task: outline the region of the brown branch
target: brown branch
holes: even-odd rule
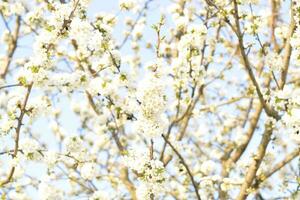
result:
[[[153,160],[154,154],[154,142],[152,138],[150,141],[150,153],[149,157],[150,155],[150,160]]]
[[[263,108],[261,103],[259,101],[259,103],[254,114],[249,121],[249,127],[245,134],[246,134],[246,140],[241,144],[235,148],[233,147],[226,151],[222,157],[221,159],[222,161],[222,177],[228,177],[230,171],[229,171],[233,164],[237,162],[245,152],[247,148],[253,137],[255,131],[257,127]],[[225,199],[226,195],[227,195],[225,191],[220,190],[220,199]],[[270,84],[271,79],[269,77],[266,81],[266,85],[269,86]]]
[[[248,146],[253,136],[257,126],[259,119],[261,115],[262,110],[262,106],[263,105],[259,104],[253,116],[250,120],[250,125],[246,133],[247,138],[244,142],[234,149],[231,148],[231,149],[227,151],[228,152],[224,154],[221,159],[222,161],[222,177],[228,177],[230,171],[229,171],[232,166],[232,164],[237,162],[244,153]],[[226,195],[227,195],[225,191],[220,190],[220,199],[226,199]]]
[[[190,170],[188,166],[183,157],[176,149],[166,137],[166,136],[162,134],[162,136],[165,141],[172,149],[179,158],[187,171],[190,178],[196,194],[198,200],[202,200],[201,199],[198,189],[198,186],[194,179],[194,178],[191,171]]]
[[[239,160],[246,150],[249,144],[252,139],[261,115],[263,108],[261,101],[260,101],[258,105],[254,114],[249,121],[250,125],[247,131],[246,132],[246,140],[241,144],[235,148],[236,149],[231,148],[227,151],[226,151],[222,157],[222,176],[224,177],[228,177],[230,168],[231,168],[233,163],[235,163]],[[273,15],[271,21],[271,43],[275,44],[274,45],[275,50],[276,48],[276,40],[274,32],[276,20],[277,19],[276,15],[277,14],[273,12],[277,12],[275,8],[273,7],[272,6],[272,11]],[[223,191],[220,191],[220,197],[221,199],[225,199],[227,194]],[[265,82],[267,88],[268,87],[269,87],[271,82],[271,78],[269,76]],[[258,74],[261,75],[263,68],[264,67],[260,67]],[[264,48],[259,39],[258,35],[257,34],[257,38],[259,42],[262,49]],[[248,115],[251,109],[250,107],[247,114]],[[246,123],[246,120],[243,125],[244,127]],[[278,85],[275,77],[274,76],[277,85]]]
[[[278,17],[278,11],[279,3],[276,2],[276,0],[271,0],[271,19],[270,23],[271,31],[271,43],[273,43],[275,51],[278,52],[278,45],[276,39],[275,32],[276,24]]]
[[[267,172],[263,173],[263,175],[258,178],[253,186],[253,188],[258,188],[260,184],[266,180],[282,168],[287,164],[297,157],[298,157],[300,152],[300,148],[297,148],[297,149],[293,151],[289,154],[281,161],[275,165],[272,169]]]
[[[265,130],[262,137],[261,141],[258,147],[258,149],[248,170],[246,173],[244,181],[242,185],[239,193],[237,198],[235,199],[239,200],[243,200],[247,198],[250,187],[252,184],[252,183],[256,176],[257,170],[258,170],[263,159],[265,155],[267,147],[270,141],[273,129],[271,128],[267,125],[265,125]]]
[[[295,21],[293,15],[293,10],[291,7],[291,19],[290,24],[289,31],[285,45],[284,51],[285,51],[283,62],[283,69],[281,73],[281,78],[279,83],[279,87],[281,90],[283,89],[286,82],[286,80],[288,72],[290,61],[292,50],[291,43],[290,45],[290,40],[294,32],[296,26],[295,25]]]
[[[239,146],[238,147],[234,153],[230,158],[230,161],[234,163],[238,160],[246,149],[256,129],[262,110],[262,108],[261,104],[260,104],[257,109],[252,119],[251,119],[249,128],[246,134],[247,136],[247,140]]]
[[[233,0],[234,6],[234,16],[235,20],[236,28],[235,32],[238,39],[240,52],[241,54],[244,65],[253,84],[254,85],[260,101],[267,115],[272,117],[278,120],[280,119],[280,117],[278,113],[268,105],[264,99],[264,98],[259,85],[255,77],[253,70],[252,70],[250,62],[246,53],[245,50],[243,38],[243,34],[242,34],[239,20],[239,16],[238,5],[236,0]]]
[[[58,35],[57,36],[63,35],[65,33],[65,29],[67,29],[71,23],[72,21],[72,17],[73,19],[76,10],[79,4],[80,0],[77,0],[76,2],[75,0],[74,7],[70,13],[68,17],[68,19],[64,19],[61,29],[58,31]],[[49,46],[47,50],[51,49],[49,48]]]
[[[26,107],[29,97],[32,87],[33,84],[30,84],[27,89],[27,91],[23,104],[21,105],[20,112],[20,116],[19,114],[16,130],[15,144],[14,151],[12,157],[15,158],[16,158],[19,150],[19,142],[21,127],[23,124],[23,119],[26,113]],[[15,166],[13,166],[10,171],[6,179],[0,183],[0,185],[1,187],[6,184],[10,182],[13,177],[13,175],[15,170]]]
[[[5,61],[3,65],[3,69],[4,69],[1,75],[1,78],[4,79],[5,79],[6,75],[7,75],[10,64],[12,60],[14,54],[17,47],[18,40],[20,29],[20,24],[21,26],[20,20],[21,22],[21,17],[17,15],[16,20],[14,32],[12,36],[12,43],[10,44],[9,45],[6,58],[5,57]]]

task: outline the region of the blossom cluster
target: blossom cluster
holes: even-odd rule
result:
[[[165,169],[162,162],[156,159],[150,159],[150,153],[146,151],[142,151],[138,149],[130,149],[127,154],[123,159],[123,163],[137,174],[138,178],[141,182],[141,184],[138,188],[138,194],[139,199],[152,199],[157,196],[163,191],[166,186],[166,182],[167,178],[165,173]]]

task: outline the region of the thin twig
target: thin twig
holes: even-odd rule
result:
[[[292,50],[291,43],[290,45],[290,40],[294,32],[296,25],[295,26],[295,21],[293,15],[293,9],[291,6],[291,19],[290,24],[289,31],[286,42],[285,43],[285,49],[284,47],[285,54],[283,60],[283,69],[281,73],[281,78],[279,84],[279,88],[282,89],[283,89],[286,82],[288,72],[290,61]]]
[[[154,0],[147,0],[144,5],[144,6],[140,12],[139,13],[133,24],[130,29],[129,32],[132,32],[140,19],[143,15],[145,10],[147,10],[150,3],[151,2]],[[125,44],[129,38],[130,34],[127,34],[123,40],[120,45],[117,46],[117,49],[121,49]]]
[[[176,149],[166,137],[166,136],[162,134],[162,136],[165,141],[172,149],[179,158],[187,171],[190,178],[196,194],[198,200],[202,200],[201,199],[198,189],[198,186],[194,179],[194,178],[191,171],[190,170],[188,166],[183,157]]]
[[[285,166],[294,159],[299,156],[300,150],[300,148],[297,148],[297,149],[293,151],[289,154],[281,161],[275,165],[272,169],[265,173],[264,174],[261,179],[257,179],[253,186],[254,188],[258,188],[260,184],[266,180],[278,171]]]
[[[14,87],[23,86],[20,84],[10,84],[12,85],[8,85],[0,86],[0,91],[2,89]]]

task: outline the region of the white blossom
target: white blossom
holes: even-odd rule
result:
[[[81,167],[80,169],[81,175],[84,179],[92,180],[93,179],[99,175],[99,168],[97,164],[92,162],[87,162],[89,163],[84,163]]]
[[[39,198],[42,200],[60,200],[64,199],[63,192],[57,188],[52,185],[51,185],[47,183],[43,182],[39,184],[39,189],[38,187],[39,193]]]

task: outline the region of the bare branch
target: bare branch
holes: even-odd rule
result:
[[[0,91],[2,89],[14,87],[23,86],[20,84],[10,84],[12,85],[8,85],[0,86]]]

